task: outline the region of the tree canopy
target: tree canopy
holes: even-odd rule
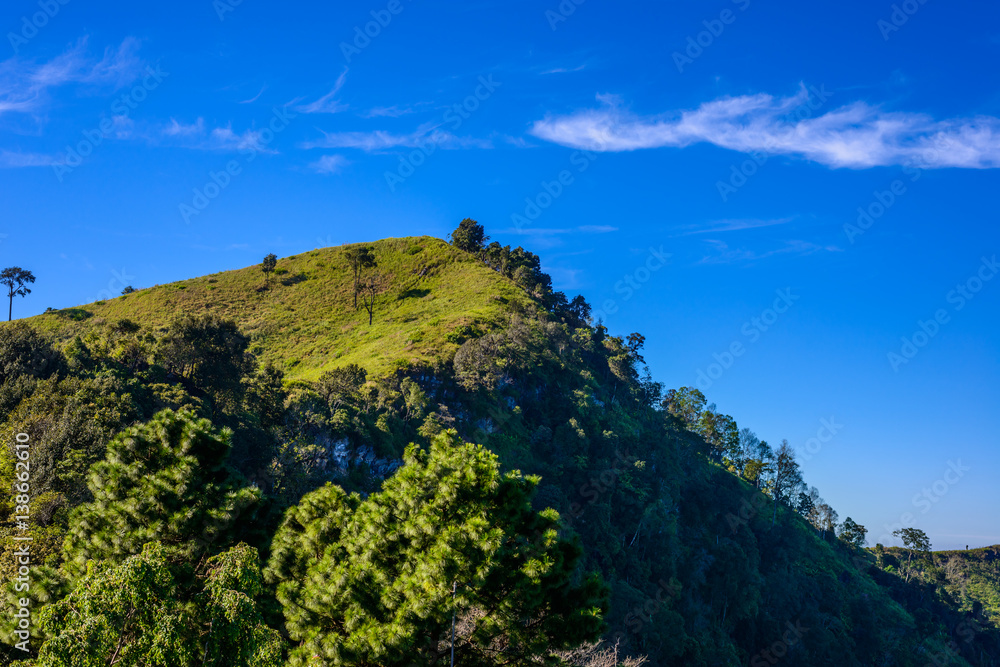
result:
[[[364,500],[331,484],[306,496],[288,515],[276,535],[267,577],[276,584],[290,636],[302,645],[292,652],[292,664],[305,665],[318,656],[331,665],[380,665],[445,664],[453,612],[463,621],[454,646],[457,665],[523,664],[525,660],[596,638],[601,631],[604,588],[594,576],[577,582],[576,566],[581,555],[579,547],[558,536],[558,515],[553,511],[532,512],[529,500],[539,480],[500,471],[497,457],[479,446],[464,444],[452,430],[436,436],[427,452],[412,444],[406,451],[405,465],[375,494]]]

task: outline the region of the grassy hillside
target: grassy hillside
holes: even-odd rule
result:
[[[50,312],[27,320],[31,325],[63,342],[126,317],[148,328],[159,329],[181,314],[214,314],[235,320],[250,337],[261,360],[283,367],[289,379],[314,379],[331,367],[357,362],[376,375],[398,366],[433,360],[458,346],[447,340],[447,335],[459,326],[495,319],[504,303],[527,302],[526,294],[505,278],[439,239],[430,236],[380,240],[371,244],[378,263],[377,270],[389,278],[390,286],[370,328],[367,313],[353,308],[353,276],[343,253],[349,246],[320,249],[281,259],[268,289],[259,265],[143,289],[114,299]]]

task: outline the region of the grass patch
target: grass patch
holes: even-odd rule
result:
[[[127,300],[120,297],[82,308],[64,309],[30,318],[28,322],[60,343],[100,326],[98,319],[112,322],[127,318],[157,332],[183,313],[208,313],[235,320],[252,339],[262,362],[272,362],[285,369],[289,379],[315,379],[328,369],[357,362],[375,376],[397,369],[397,363],[413,364],[428,363],[455,350],[463,337],[448,336],[456,328],[479,324],[481,330],[501,316],[506,302],[528,303],[528,297],[510,281],[438,238],[418,237],[370,242],[382,273],[390,278],[390,287],[376,310],[373,325],[369,327],[367,313],[353,308],[353,278],[343,253],[348,246],[328,248],[283,259],[275,273],[287,277],[262,290],[263,279],[258,265],[136,291]]]

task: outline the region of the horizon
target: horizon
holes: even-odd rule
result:
[[[421,234],[443,239],[466,216],[478,220],[494,240],[538,253],[557,290],[584,296],[614,335],[644,334],[647,365],[666,388],[691,386],[774,446],[786,437],[797,451],[805,478],[837,512],[869,527],[869,545],[900,546],[887,529],[911,525],[927,532],[936,551],[1000,545],[1000,518],[986,509],[1000,503],[997,403],[1000,399],[996,264],[1000,233],[991,222],[1000,163],[1000,97],[991,67],[1000,48],[999,7],[921,3],[901,20],[892,2],[765,6],[753,0],[728,0],[709,6],[612,7],[581,1],[422,5],[405,0],[327,6],[306,2],[296,13],[233,0],[182,2],[167,8],[124,5],[113,13],[68,0],[30,33],[39,2],[18,0],[5,14],[0,175],[7,222],[0,225],[2,266],[20,265],[38,276],[31,295],[13,302],[15,320],[118,295],[126,284],[141,288],[257,264],[270,251],[283,258],[317,248]]]

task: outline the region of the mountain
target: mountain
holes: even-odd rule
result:
[[[0,436],[8,443],[23,429],[38,445],[33,485],[52,505],[41,518],[54,559],[72,507],[88,499],[82,481],[116,432],[149,420],[161,409],[187,407],[233,431],[232,463],[270,498],[270,511],[246,537],[265,554],[281,513],[327,481],[369,495],[397,468],[407,442],[422,444],[448,429],[497,453],[504,468],[541,476],[533,506],[558,510],[564,535],[580,541],[584,554],[579,574],[596,570],[609,586],[604,646],[652,665],[974,665],[1000,665],[996,548],[968,554],[925,554],[860,548],[839,537],[831,518],[806,508],[797,495],[806,489],[792,460],[738,428],[733,417],[719,413],[695,390],[667,391],[643,369],[643,335],[618,336],[590,320],[587,304],[553,291],[535,256],[522,250],[417,237],[368,243],[377,265],[362,271],[362,279],[383,278],[371,317],[353,305],[355,277],[348,257],[362,245],[317,250],[278,260],[274,274],[266,277],[260,265],[143,289],[104,302],[57,310],[0,329]]]

